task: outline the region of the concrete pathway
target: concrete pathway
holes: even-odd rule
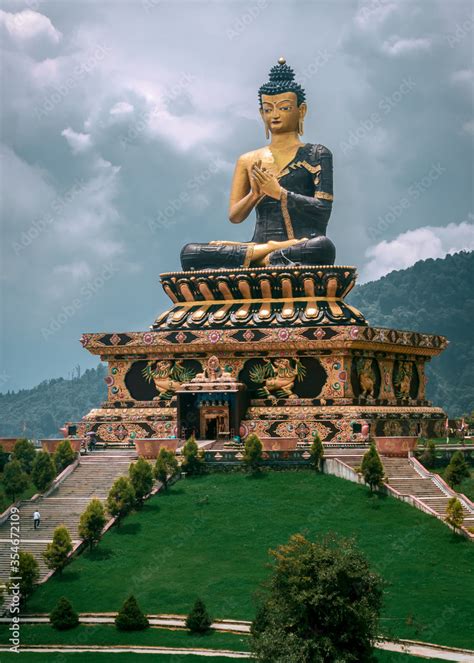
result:
[[[423,657],[459,663],[474,663],[474,650],[470,650],[450,647],[410,640],[401,640],[393,641],[381,639],[375,643],[375,647],[379,649]],[[219,650],[155,647],[129,647],[125,649],[120,646],[115,647],[99,646],[71,646],[67,648],[60,645],[50,645],[52,646],[22,647],[22,651],[66,652],[81,651],[101,651],[113,653],[127,652],[146,653],[192,654],[203,656],[220,656],[234,658],[250,658],[250,653]],[[160,614],[149,614],[148,618],[151,626],[158,628],[185,629],[185,616],[181,615]],[[227,620],[218,620],[212,623],[212,628],[220,632],[229,632],[245,634],[249,634],[251,622],[247,621]],[[80,622],[84,624],[114,624],[116,613],[80,613]],[[23,624],[34,624],[49,623],[49,616],[45,614],[34,614],[20,618]],[[0,623],[10,623],[9,618],[1,617]],[[1,652],[9,649],[0,647]]]

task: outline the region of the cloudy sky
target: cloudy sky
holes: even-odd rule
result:
[[[51,377],[66,376],[77,363],[84,369],[97,363],[78,343],[81,332],[145,330],[167,303],[158,283],[158,273],[179,267],[179,249],[185,242],[215,239],[250,239],[253,221],[234,227],[227,220],[227,201],[231,176],[237,155],[265,144],[257,103],[257,90],[280,55],[284,55],[306,89],[309,107],[304,140],[326,144],[334,154],[335,202],[328,233],[337,246],[339,264],[356,264],[363,280],[370,280],[423,259],[474,247],[471,183],[473,167],[472,44],[474,22],[470,3],[459,0],[349,0],[274,2],[267,0],[192,2],[160,0],[59,2],[10,0],[0,4],[2,96],[1,157],[1,326],[0,391],[28,387]]]

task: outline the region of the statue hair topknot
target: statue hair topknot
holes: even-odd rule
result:
[[[305,101],[305,91],[295,80],[295,74],[292,68],[287,65],[284,58],[280,58],[277,65],[273,66],[270,71],[269,77],[269,81],[264,84],[260,87],[258,92],[260,107],[262,107],[262,95],[273,95],[280,94],[284,92],[292,92],[296,94],[298,107]]]

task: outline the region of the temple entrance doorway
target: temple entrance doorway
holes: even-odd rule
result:
[[[223,405],[203,405],[200,409],[200,439],[209,440],[215,440],[221,437],[227,437],[230,435],[229,428],[229,407],[228,403]]]

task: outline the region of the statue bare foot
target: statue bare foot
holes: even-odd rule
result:
[[[301,242],[307,241],[307,238],[302,238],[300,239],[291,239],[284,241],[277,241],[271,240],[264,244],[256,244],[253,250],[252,265],[255,266],[266,266],[266,262],[265,260],[268,255],[274,251],[280,249],[284,249],[295,245]]]

